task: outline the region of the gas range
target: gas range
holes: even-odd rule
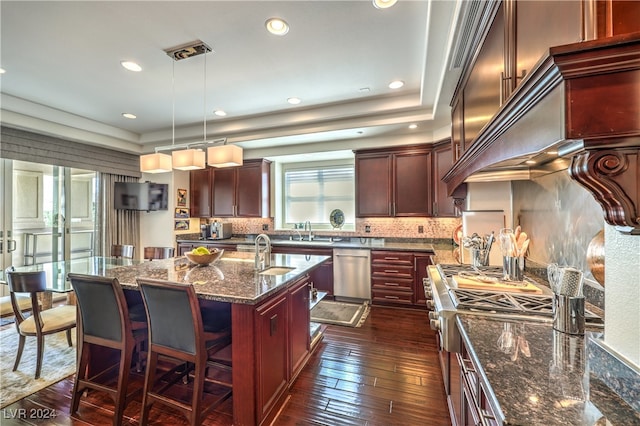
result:
[[[474,273],[470,265],[432,265],[427,268],[428,278],[424,284],[427,301],[427,305],[431,310],[429,314],[431,328],[438,331],[442,348],[449,352],[460,352],[460,337],[455,321],[456,315],[460,313],[495,317],[514,320],[522,320],[548,322],[553,322],[553,297],[550,289],[541,285],[526,277],[524,283],[536,287],[541,294],[530,294],[505,291],[465,289],[458,288],[454,277],[460,273]],[[500,279],[502,275],[502,267],[482,267],[483,275]],[[585,319],[592,324],[602,320],[588,310],[585,314]],[[519,286],[514,285],[514,291]]]

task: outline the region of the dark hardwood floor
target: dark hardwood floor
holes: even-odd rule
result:
[[[429,329],[427,312],[374,306],[363,326],[359,328],[328,326],[324,338],[291,389],[291,396],[274,425],[410,425],[448,426],[450,422],[437,353],[435,334]],[[45,425],[95,425],[110,424],[113,406],[112,401],[95,391],[81,401],[78,418],[69,417],[70,396],[73,383],[72,376],[2,409],[0,422],[3,426],[32,424]],[[153,407],[149,424],[166,425],[186,425],[186,420],[178,413],[169,409]],[[229,400],[204,420],[203,425],[232,425],[232,402]],[[126,408],[124,425],[138,425],[140,402],[135,400]],[[43,413],[54,413],[56,418],[27,420],[15,418],[19,409]]]

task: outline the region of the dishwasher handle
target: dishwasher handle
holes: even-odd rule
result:
[[[336,257],[346,257],[363,258],[369,258],[369,256],[365,255],[361,255],[343,254],[335,254]]]

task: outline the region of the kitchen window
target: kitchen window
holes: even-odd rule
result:
[[[330,213],[337,208],[344,212],[345,222],[343,229],[354,229],[355,219],[355,172],[353,163],[296,163],[284,164],[282,170],[282,210],[280,226],[287,229],[295,228],[296,224],[302,224],[307,221],[311,221],[312,229],[333,229],[330,222]]]

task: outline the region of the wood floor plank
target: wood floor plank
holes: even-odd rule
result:
[[[373,306],[365,323],[359,328],[328,326],[324,336],[290,390],[290,398],[273,424],[277,426],[304,425],[367,426],[408,425],[451,426],[437,352],[437,344],[434,333],[430,330],[426,311]],[[113,413],[113,401],[100,392],[91,392],[81,400],[78,416],[69,416],[73,375],[17,402],[2,410],[2,426],[33,425],[80,426],[110,424]],[[162,406],[153,406],[150,417],[149,425],[186,425],[187,421],[179,412]],[[203,425],[232,425],[233,397],[223,403],[203,421]],[[18,419],[11,415],[16,409],[49,408],[56,413],[56,419]],[[130,426],[139,425],[141,402],[139,398],[129,404],[125,412],[123,425]],[[143,380],[141,374],[132,380]]]

